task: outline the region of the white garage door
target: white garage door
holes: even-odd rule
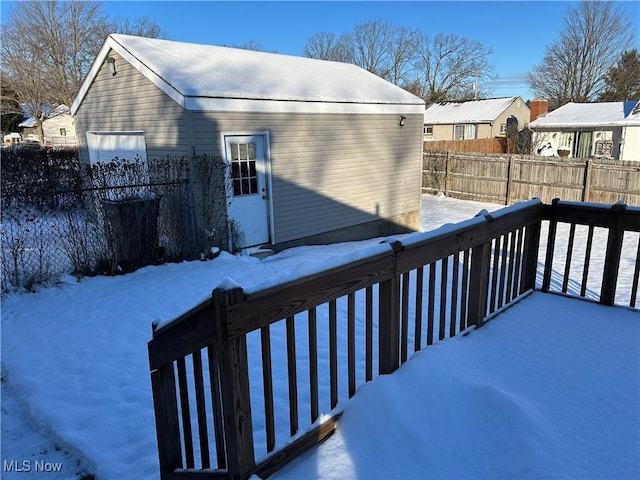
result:
[[[110,162],[116,158],[130,162],[134,162],[139,160],[145,163],[147,159],[144,132],[87,132],[87,138],[90,162],[92,164]]]

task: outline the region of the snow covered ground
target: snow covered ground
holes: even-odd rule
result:
[[[487,478],[504,477],[640,478],[640,314],[636,311],[608,308],[549,295],[535,294],[476,332],[445,341],[416,355],[396,373],[361,386],[356,396],[348,402],[337,432],[325,444],[277,474],[276,478]],[[61,465],[63,472],[48,472],[44,478],[76,478],[89,471],[99,479],[157,479],[157,454],[146,345],[151,335],[151,323],[168,321],[210,295],[211,289],[228,276],[246,289],[291,272],[303,264],[322,264],[378,244],[376,240],[290,249],[261,261],[251,257],[222,254],[214,260],[147,267],[122,277],[68,278],[55,287],[43,288],[34,294],[14,293],[2,299],[2,479],[25,478],[17,468]],[[426,230],[470,218],[483,208],[492,211],[501,206],[425,196],[422,207],[422,229]]]

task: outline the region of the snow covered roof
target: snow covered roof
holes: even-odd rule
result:
[[[542,128],[590,127],[607,126],[618,126],[630,124],[636,124],[640,125],[640,102],[636,100],[632,101],[593,103],[569,103],[541,117],[530,123],[531,129]]]
[[[66,114],[68,114],[70,109],[65,105],[58,105],[52,111],[50,106],[42,108],[44,109],[46,115],[46,119],[44,120]],[[23,115],[26,119],[17,126],[23,128],[33,128],[37,126],[37,122],[31,115],[26,105],[22,105]]]
[[[115,51],[177,102],[189,110],[301,111],[318,111],[325,104],[332,104],[331,111],[339,110],[358,111],[357,106],[377,106],[377,111],[420,113],[424,112],[424,102],[419,98],[371,73],[352,64],[325,61],[293,56],[206,45],[179,42],[117,34],[111,34],[107,38],[72,106],[73,114],[77,110],[102,64],[111,50]]]
[[[468,123],[485,123],[492,122],[520,97],[505,97],[503,98],[498,98],[466,101],[462,102],[446,102],[434,104],[427,108],[424,115],[424,120],[425,124],[445,124]]]

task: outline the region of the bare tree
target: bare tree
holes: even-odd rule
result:
[[[356,64],[353,45],[354,44],[353,33],[343,33],[337,38],[335,46],[333,50],[334,60],[339,62]]]
[[[309,37],[303,48],[303,54],[307,57],[315,59],[337,61],[336,48],[336,43],[337,43],[335,35],[332,33],[319,32]]]
[[[354,64],[390,81],[395,84],[408,83],[414,59],[416,33],[403,27],[398,27],[386,22],[376,20],[355,26],[352,32],[346,33],[338,37],[331,33],[316,33],[310,37],[304,47],[303,52],[306,56],[319,59],[337,61]]]
[[[49,83],[40,80],[49,76],[48,70],[44,64],[38,51],[34,52],[27,49],[21,51],[18,38],[11,37],[5,30],[1,48],[3,69],[2,80],[3,92],[1,101],[3,114],[11,114],[22,115],[23,111],[34,119],[40,139],[44,140],[42,125],[49,115],[53,114],[56,107],[60,105],[60,101],[50,100],[58,95],[55,89]],[[6,94],[11,91],[10,97]]]
[[[389,73],[389,61],[391,47],[394,36],[394,31],[393,26],[389,23],[376,20],[355,26],[352,35],[353,43],[352,47],[353,51],[353,63],[381,77],[387,77]]]
[[[575,7],[569,7],[564,19],[564,27],[558,39],[547,47],[542,63],[534,67],[527,77],[528,84],[537,96],[548,99],[550,108],[556,108],[570,102],[587,102],[596,100],[605,90],[605,78],[610,68],[614,66],[622,51],[630,47],[634,37],[630,17],[621,5],[615,2],[606,2],[585,0]]]
[[[111,29],[113,33],[118,33],[122,34],[139,36],[153,38],[168,38],[168,34],[153,20],[148,17],[144,16],[133,19],[118,17],[113,23]]]
[[[39,134],[42,139],[42,123],[51,115],[56,114],[56,107],[63,104],[70,106],[107,35],[113,31],[150,36],[158,36],[164,33],[155,23],[145,17],[131,21],[122,19],[112,22],[107,19],[101,2],[86,0],[62,1],[53,0],[49,1],[27,1],[16,3],[9,13],[1,31],[2,83],[14,93],[17,100],[37,123]]]
[[[419,33],[408,29],[404,27],[396,27],[394,33],[389,50],[389,71],[387,76],[387,80],[397,85],[403,85],[411,82],[412,72],[416,57],[416,49]]]
[[[108,32],[110,26],[102,12],[102,5],[98,2],[80,0],[71,2],[54,1],[43,2],[21,2],[9,12],[8,21],[3,27],[2,40],[2,58],[7,80],[18,93],[25,88],[24,84],[14,83],[14,76],[19,76],[31,67],[38,76],[33,82],[48,83],[48,88],[43,85],[36,87],[39,93],[49,88],[52,97],[48,98],[49,102],[70,105]],[[27,62],[38,63],[31,66],[20,65]]]
[[[315,58],[353,63],[432,102],[453,99],[473,98],[477,80],[494,78],[494,66],[487,60],[492,51],[479,42],[461,36],[439,34],[432,38],[421,32],[377,20],[355,26],[352,32],[344,34],[337,38],[332,33],[317,33],[309,38],[304,48],[304,55]]]
[[[3,84],[15,92],[16,99],[36,122],[39,136],[43,139],[42,124],[49,116],[57,114],[56,107],[62,104],[70,105],[108,31],[108,24],[99,3],[86,1],[63,2],[49,1],[45,2],[21,2],[9,12],[7,22],[2,29],[2,44],[0,48],[2,58]]]
[[[480,42],[464,37],[453,34],[437,34],[432,38],[422,33],[418,35],[417,60],[416,66],[421,72],[424,84],[425,101],[432,102],[469,98],[476,82],[480,79],[494,77],[494,66],[487,60],[492,51]]]
[[[265,51],[263,46],[258,42],[252,39],[248,41],[241,44],[235,45],[232,47],[246,50],[255,51]]]
[[[23,112],[15,92],[9,88],[0,80],[0,89],[1,93],[0,102],[1,130],[4,132],[9,132],[14,131],[18,125],[23,119]]]

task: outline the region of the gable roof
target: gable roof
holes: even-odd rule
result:
[[[49,119],[57,117],[61,115],[69,114],[70,109],[65,105],[57,105],[52,111],[51,106],[45,106],[44,110],[46,115],[45,121]],[[33,128],[37,126],[37,122],[31,115],[26,105],[22,105],[23,115],[25,118],[18,126],[22,128]]]
[[[466,101],[462,102],[444,102],[431,105],[425,112],[424,117],[425,124],[448,124],[471,123],[486,123],[493,122],[500,115],[514,102],[521,97],[506,97],[502,98],[498,98]]]
[[[339,110],[354,110],[354,105],[378,106],[395,112],[401,104],[405,112],[420,113],[424,112],[424,101],[412,94],[355,65],[293,56],[206,45],[195,44],[117,34],[111,34],[107,38],[72,106],[72,113],[76,112],[105,59],[111,50],[115,51],[184,108],[192,110],[237,110],[265,108],[269,111],[317,110],[319,104],[331,104]]]
[[[640,125],[640,102],[636,100],[631,101],[594,103],[569,103],[541,117],[530,123],[530,128],[535,129],[536,127],[543,128],[617,126],[629,124],[636,124]]]

